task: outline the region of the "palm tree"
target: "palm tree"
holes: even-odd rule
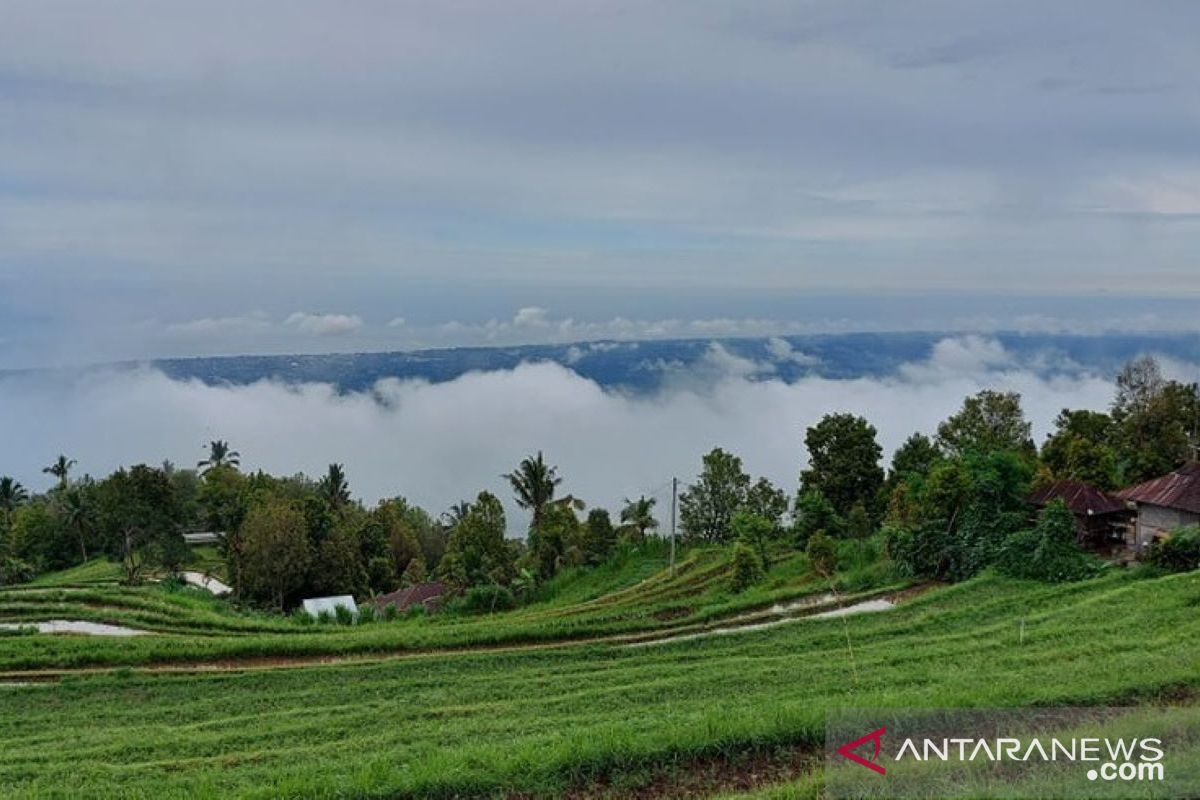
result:
[[[209,455],[207,459],[198,462],[197,467],[202,469],[205,473],[212,469],[226,466],[236,468],[240,466],[240,453],[231,449],[227,441],[221,440],[215,440],[208,443]]]
[[[68,483],[69,473],[72,467],[76,465],[76,461],[60,454],[54,463],[44,468],[42,472],[56,477],[59,481],[59,488],[65,488]]]
[[[454,529],[470,512],[472,507],[470,502],[463,500],[453,505],[445,512],[441,516],[442,524],[448,529]]]
[[[639,538],[644,538],[648,529],[657,529],[659,524],[652,514],[657,499],[643,495],[636,500],[625,499],[625,505],[620,514],[621,522],[633,529],[637,530]]]
[[[60,507],[63,518],[67,525],[75,531],[80,545],[82,561],[87,563],[88,557],[86,546],[87,535],[91,525],[91,507],[83,491],[78,487],[74,487],[63,493],[60,499]]]
[[[328,472],[318,483],[318,491],[333,509],[338,510],[350,502],[350,490],[342,464],[334,463],[329,465]]]
[[[501,476],[510,481],[518,506],[532,512],[531,528],[539,528],[547,505],[553,501],[556,488],[563,480],[556,474],[557,468],[546,463],[542,452],[538,451],[535,457],[527,457],[521,461],[516,471]]]
[[[3,513],[6,526],[10,523],[12,513],[18,507],[28,500],[28,493],[22,485],[10,476],[0,477],[0,509]]]

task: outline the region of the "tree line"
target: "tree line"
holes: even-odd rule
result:
[[[486,490],[436,516],[396,496],[368,508],[353,498],[343,465],[334,462],[320,479],[242,472],[239,454],[225,441],[212,441],[195,469],[141,465],[120,469],[102,479],[72,477],[76,462],[62,455],[44,469],[56,482],[48,492],[33,495],[12,478],[0,478],[0,583],[12,583],[103,555],[121,564],[126,582],[138,582],[148,570],[178,571],[190,558],[181,531],[223,531],[220,547],[236,595],[243,600],[284,609],[308,595],[349,593],[363,598],[436,578],[463,592],[484,593],[491,607],[507,606],[564,570],[600,565],[623,543],[635,546],[659,532],[654,497],[627,499],[616,518],[562,490],[563,478],[541,451],[526,458],[503,477],[531,521],[524,540],[510,539],[502,500]],[[837,569],[837,541],[878,539],[899,573],[958,580],[991,566],[1018,570],[1034,556],[1058,559],[1052,572],[1077,574],[1082,568],[1066,532],[1063,508],[1040,521],[1031,520],[1027,497],[1034,486],[1069,477],[1107,490],[1168,472],[1193,456],[1200,405],[1196,386],[1168,380],[1152,357],[1127,363],[1118,376],[1116,393],[1108,412],[1064,409],[1039,450],[1017,393],[986,390],[971,397],[931,435],[916,432],[896,450],[886,471],[876,429],[867,419],[848,413],[827,414],[803,435],[808,456],[794,495],[745,471],[741,458],[717,447],[703,457],[699,475],[679,496],[679,523],[684,544],[729,544],[734,588],[740,590],[762,578],[775,553],[804,550],[817,572]]]

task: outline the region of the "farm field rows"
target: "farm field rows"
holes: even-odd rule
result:
[[[1088,582],[1051,586],[986,576],[924,594],[887,613],[811,621],[760,631],[640,648],[584,642],[565,648],[434,654],[416,659],[195,675],[174,675],[125,670],[0,691],[0,789],[5,797],[355,797],[622,796],[645,784],[669,786],[707,760],[755,758],[781,751],[814,755],[822,740],[825,709],[839,707],[1079,705],[1176,699],[1200,684],[1200,575],[1151,578],[1118,571]],[[816,766],[750,789],[714,785],[714,797],[813,797],[821,778]],[[672,580],[656,575],[598,599],[589,591],[526,613],[552,619],[567,605],[621,606],[620,594],[665,593],[688,573],[684,569]],[[43,635],[0,638],[6,660],[34,667],[58,664],[66,651]],[[516,613],[445,627],[458,635],[521,617]],[[279,638],[367,635],[387,625],[315,635],[299,627]],[[165,636],[157,637],[190,648],[204,636]],[[6,654],[14,642],[24,647],[16,660]]]

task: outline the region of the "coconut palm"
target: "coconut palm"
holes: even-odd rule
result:
[[[343,465],[338,463],[329,464],[327,474],[318,482],[318,492],[328,503],[330,507],[336,510],[340,509],[350,502],[351,496]]]
[[[10,476],[0,477],[0,510],[3,514],[6,525],[10,522],[13,511],[28,500],[28,493],[22,485]]]
[[[453,505],[445,512],[441,516],[441,521],[445,528],[452,529],[456,527],[470,512],[472,507],[470,502],[463,500]]]
[[[63,488],[67,487],[70,470],[76,465],[76,461],[60,454],[54,463],[44,468],[42,472],[53,476],[59,480],[59,487]]]
[[[522,460],[514,472],[501,475],[510,482],[517,503],[520,507],[531,511],[532,516],[531,527],[538,528],[542,522],[546,507],[553,501],[556,488],[563,480],[556,474],[557,468],[546,463],[542,452],[538,451],[535,457],[528,457]]]
[[[85,562],[89,559],[86,544],[89,532],[92,527],[91,506],[85,493],[80,487],[76,486],[62,493],[58,503],[63,519],[67,526],[75,531],[80,546],[82,561]]]
[[[659,523],[653,516],[653,510],[657,499],[643,495],[635,500],[625,499],[625,505],[620,514],[621,522],[638,532],[638,538],[644,538],[648,530],[658,528]]]
[[[240,453],[231,449],[227,441],[221,440],[215,440],[208,443],[209,453],[208,458],[197,463],[197,467],[202,469],[204,473],[212,469],[222,467],[229,467],[236,468],[240,466]]]

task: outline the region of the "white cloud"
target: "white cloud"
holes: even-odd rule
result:
[[[789,341],[780,337],[773,337],[768,340],[767,347],[768,351],[775,360],[781,362],[789,362],[804,366],[810,366],[820,363],[820,358],[795,350]]]
[[[264,312],[256,312],[248,315],[219,317],[207,317],[183,322],[169,323],[163,328],[167,334],[189,336],[220,336],[250,332],[270,328],[272,323]]]
[[[548,319],[548,311],[540,307],[523,307],[517,311],[513,319],[513,326],[520,328],[538,328],[545,327],[549,324]]]
[[[398,316],[393,318],[387,323],[387,327],[392,328],[398,328],[406,326],[406,318]]]
[[[301,312],[295,312],[288,317],[284,323],[306,333],[318,336],[337,336],[353,332],[363,327],[363,320],[358,315],[338,314],[317,314]]]
[[[914,430],[930,432],[970,394],[987,387],[1019,391],[1039,441],[1049,430],[1062,407],[1105,408],[1113,392],[1109,380],[1088,376],[1045,379],[1019,368],[987,369],[1004,361],[987,341],[947,344],[932,361],[881,379],[834,380],[811,376],[789,385],[762,372],[763,366],[732,356],[718,346],[709,350],[710,381],[675,382],[654,395],[633,397],[607,391],[566,368],[543,362],[510,370],[468,374],[447,383],[383,380],[372,393],[342,394],[325,385],[286,386],[266,381],[241,388],[174,381],[154,371],[102,373],[74,379],[57,376],[10,376],[0,381],[0,441],[6,442],[1,472],[13,474],[32,488],[47,485],[39,467],[59,451],[78,459],[81,470],[100,475],[120,465],[169,459],[184,465],[199,459],[204,441],[227,438],[242,454],[244,467],[288,474],[300,470],[317,475],[332,461],[345,462],[354,492],[370,501],[401,493],[435,512],[484,488],[509,498],[500,475],[528,453],[541,448],[561,469],[566,489],[600,505],[615,506],[622,497],[655,490],[675,475],[688,482],[696,474],[701,454],[718,445],[742,455],[748,468],[793,492],[804,459],[803,430],[828,412],[851,411],[872,420],[888,455]]]

